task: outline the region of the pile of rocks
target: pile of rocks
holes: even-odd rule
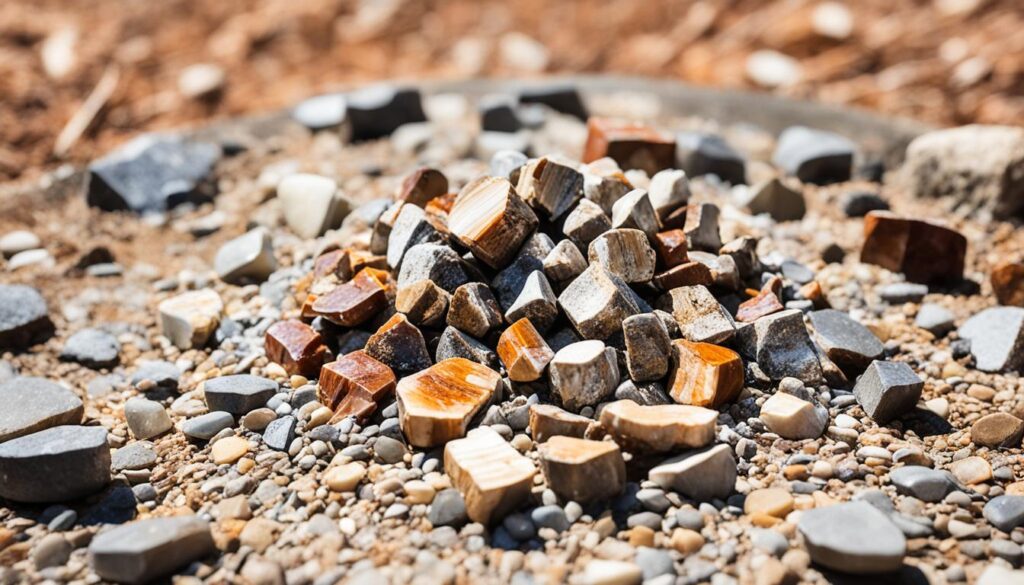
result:
[[[0,576],[145,582],[178,572],[212,581],[337,582],[566,579],[587,583],[774,583],[824,580],[831,572],[999,581],[1024,560],[1024,489],[1018,460],[1024,428],[1013,388],[1024,359],[1024,308],[1004,306],[966,313],[951,301],[975,270],[965,233],[912,213],[894,213],[877,195],[849,194],[842,214],[819,186],[851,181],[860,152],[843,137],[797,126],[781,134],[768,163],[749,160],[720,136],[592,115],[572,88],[559,87],[480,102],[480,117],[454,114],[446,123],[424,121],[453,100],[427,102],[414,90],[379,87],[304,103],[293,113],[322,143],[344,135],[354,157],[386,146],[409,163],[367,187],[366,168],[330,176],[258,158],[260,179],[243,165],[212,181],[217,151],[175,139],[141,141],[91,167],[87,201],[98,208],[169,214],[199,238],[222,230],[213,219],[175,215],[226,187],[214,201],[254,227],[209,249],[209,273],[152,280],[146,324],[127,329],[108,322],[67,329],[70,301],[59,317],[34,287],[0,285],[0,344],[14,351],[0,379],[0,492],[12,507],[0,512],[0,557],[14,566]],[[849,224],[860,262],[837,243],[809,254],[810,235],[830,225],[838,240]],[[991,279],[1000,300],[1024,298],[1020,274],[1004,267]],[[482,128],[470,138],[459,138],[466,116]],[[38,371],[50,354],[62,374]],[[301,142],[299,157],[318,151]]]

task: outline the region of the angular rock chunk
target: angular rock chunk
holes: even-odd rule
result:
[[[1024,307],[1024,263],[1018,262],[1002,262],[991,271],[990,282],[999,304],[1011,306]]]
[[[103,330],[90,328],[78,331],[68,339],[61,351],[60,360],[73,361],[94,369],[111,368],[117,365],[119,361],[120,345],[117,338]]]
[[[455,357],[464,358],[481,364],[496,370],[501,369],[497,354],[486,345],[453,327],[446,327],[438,340],[436,358],[438,362]]]
[[[543,270],[546,277],[558,287],[574,279],[585,270],[588,264],[578,247],[571,241],[567,239],[559,242],[545,258],[543,264]]]
[[[630,400],[620,400],[607,405],[601,410],[600,420],[602,425],[624,449],[642,452],[668,452],[683,449],[699,448],[709,444],[714,438],[717,411],[689,405],[671,405],[641,406]]]
[[[732,338],[735,333],[735,327],[728,314],[704,285],[679,287],[671,290],[664,301],[664,309],[670,311],[679,325],[681,335],[687,340],[710,343],[722,343]]]
[[[642,124],[609,118],[591,117],[588,121],[588,134],[583,156],[583,161],[588,163],[604,157],[611,157],[624,169],[640,169],[651,175],[674,166],[676,146],[675,139],[672,135]]]
[[[503,321],[501,310],[491,290],[485,283],[468,283],[457,288],[449,304],[450,309],[447,314],[447,324],[452,326],[476,338],[484,338],[487,334],[501,325]]]
[[[768,282],[757,295],[741,303],[737,311],[736,317],[737,321],[748,323],[756,322],[759,318],[782,311],[784,307],[772,286]],[[780,285],[776,289],[781,293],[781,279],[775,276],[774,280]]]
[[[202,289],[181,294],[163,301],[158,306],[162,332],[178,348],[184,350],[203,347],[219,325],[223,309],[223,304],[219,295],[211,289]]]
[[[926,502],[938,502],[957,489],[956,483],[950,473],[917,465],[909,465],[889,471],[889,479],[896,488],[898,493],[911,496]]]
[[[515,102],[510,96],[500,95],[482,97],[478,104],[481,128],[483,131],[513,133],[522,129],[522,123],[516,113],[515,108]]]
[[[451,477],[453,484],[463,496],[467,514],[471,520],[487,525],[500,519],[523,503],[529,495],[536,470],[533,463],[488,427],[481,427],[470,432],[466,438],[451,441],[445,446],[444,459],[445,472]]]
[[[889,212],[874,211],[867,214],[864,220],[864,232],[865,238],[860,257],[862,262],[874,264],[895,272],[902,272],[909,281],[920,283],[948,282],[962,280],[967,243],[965,236],[951,229],[929,221],[905,218]]]
[[[262,437],[265,444],[270,448],[279,451],[284,451],[288,449],[294,439],[297,422],[295,416],[283,416],[272,421],[267,425],[263,432]]]
[[[267,401],[279,392],[279,384],[273,380],[253,375],[241,374],[237,375],[222,376],[208,379],[202,383],[205,400],[210,411],[221,411],[236,415],[243,415],[266,405]]]
[[[938,304],[932,303],[926,303],[921,305],[914,322],[916,326],[929,332],[938,337],[943,336],[950,331],[955,328],[955,316],[952,311]]]
[[[815,385],[823,381],[822,368],[803,321],[803,314],[798,310],[787,310],[762,317],[753,323],[740,329],[739,342],[740,351],[744,356],[757,362],[762,371],[774,381],[778,381],[785,377],[794,377],[807,384]]]
[[[715,499],[725,499],[733,492],[737,475],[736,460],[729,445],[719,444],[696,451],[692,451],[667,460],[650,470],[649,479],[663,488],[672,490],[687,497],[700,501],[707,501]]]
[[[401,288],[411,283],[425,279],[433,281],[436,285],[450,293],[460,286],[473,279],[465,263],[453,249],[445,245],[426,243],[411,247],[406,253],[404,258],[409,262],[403,262],[398,274],[397,286]]]
[[[256,228],[220,246],[214,261],[214,268],[220,278],[224,281],[232,284],[236,284],[249,280],[260,282],[266,280],[277,267],[277,263],[273,253],[272,242],[269,232],[264,228]]]
[[[880,340],[866,327],[850,318],[846,313],[832,309],[810,312],[809,318],[815,333],[815,338],[830,360],[844,370],[848,375],[861,373],[872,361],[882,357],[884,348]]]
[[[496,152],[491,156],[489,168],[491,176],[502,178],[510,180],[514,185],[518,180],[518,172],[529,160],[527,156],[518,150],[508,149],[504,149]]]
[[[428,202],[435,198],[447,194],[449,185],[448,180],[442,172],[436,169],[428,167],[420,167],[405,177],[396,195],[396,200],[403,201],[425,208]]]
[[[528,163],[520,173],[516,191],[526,203],[552,220],[557,219],[570,209],[583,195],[583,175],[574,168],[543,156]]]
[[[84,410],[82,401],[71,391],[60,385],[45,379],[36,377],[17,377],[0,384],[0,404],[4,405],[0,410],[0,443],[52,427],[63,425],[77,425],[82,421]]]
[[[1013,415],[1003,412],[996,412],[984,416],[976,421],[971,427],[971,440],[977,445],[992,448],[1009,448],[1018,447],[1024,434],[1024,421]]]
[[[734,185],[746,183],[745,168],[745,160],[720,136],[695,132],[681,132],[676,135],[677,146],[676,151],[676,156],[679,167],[690,177],[712,174],[717,176],[723,181]]]
[[[558,394],[564,407],[571,411],[578,411],[585,406],[593,406],[611,397],[619,383],[619,373],[615,351],[598,340],[588,340],[570,344],[558,351],[548,365],[548,371],[552,389]]]
[[[550,348],[528,319],[523,318],[514,323],[501,334],[497,346],[497,352],[508,373],[510,380],[517,382],[527,382],[534,381],[540,378],[555,354]]]
[[[348,327],[358,326],[383,310],[387,304],[386,288],[373,269],[364,268],[349,281],[338,286],[326,294],[315,298],[311,306],[313,312],[336,324]]]
[[[303,238],[310,239],[323,234],[328,230],[338,227],[352,207],[339,190],[336,182],[328,177],[305,173],[297,173],[283,178],[277,188],[277,194],[286,223],[295,234]]]
[[[427,121],[423,110],[419,90],[411,88],[400,88],[383,85],[375,85],[350,92],[347,96],[347,115],[351,130],[351,140],[357,142],[389,136],[402,125]]]
[[[667,328],[657,316],[651,313],[630,316],[622,321],[622,325],[626,350],[626,363],[630,378],[638,383],[662,379],[668,371],[671,342]]]
[[[543,271],[543,261],[554,248],[554,244],[549,236],[541,232],[537,232],[527,239],[520,249],[513,262],[495,276],[491,283],[492,289],[501,307],[506,310],[513,304],[525,285],[526,281],[530,274],[536,271]]]
[[[649,309],[643,301],[617,276],[598,264],[593,264],[566,287],[558,298],[559,304],[575,328],[584,338],[606,340],[621,329],[622,319]]]
[[[797,526],[812,561],[825,567],[846,573],[867,575],[897,571],[901,567],[906,551],[906,540],[899,528],[889,520],[888,516],[867,502],[857,501],[803,511]]]
[[[147,134],[132,141],[106,156],[90,164],[85,196],[87,204],[105,211],[162,212],[185,202],[200,203],[209,202],[217,190],[211,178],[212,169],[221,156],[220,148],[212,144],[189,141],[175,137]]]
[[[1003,495],[992,499],[983,508],[984,517],[994,526],[1004,532],[1009,533],[1019,526],[1024,525],[1024,496],[1014,495]]]
[[[398,420],[409,443],[417,447],[433,447],[444,444],[465,435],[469,421],[502,389],[502,378],[496,371],[461,358],[451,358],[398,381],[396,392],[398,396]]]
[[[977,369],[989,372],[998,372],[1024,369],[1024,308],[1012,307],[993,307],[982,311],[969,319],[959,328],[958,333],[961,338],[970,341],[972,354],[975,360]]]
[[[89,545],[89,559],[93,570],[101,578],[112,582],[137,584],[150,582],[213,553],[216,549],[208,522],[197,517],[189,515],[146,519],[115,527],[97,535]]]
[[[681,287],[704,286],[710,286],[716,283],[716,277],[707,265],[699,261],[690,261],[654,275],[652,283],[661,290],[670,290]]]
[[[320,334],[307,324],[294,319],[277,322],[268,329],[265,335],[264,345],[267,358],[279,364],[291,375],[299,374],[309,378],[315,378],[329,352]]]
[[[663,221],[674,211],[686,205],[690,196],[689,183],[685,172],[677,169],[666,169],[659,172],[652,177],[648,190],[648,196],[659,222]]]
[[[48,339],[54,333],[54,326],[49,317],[46,302],[36,289],[23,285],[8,285],[0,284],[0,350],[8,349],[21,350],[33,344]]]
[[[582,249],[586,249],[594,238],[611,228],[611,221],[599,205],[588,199],[583,199],[578,204],[566,217],[563,224],[563,233],[575,244]]]
[[[771,431],[784,438],[793,440],[812,439],[820,437],[828,423],[828,413],[825,408],[784,392],[776,392],[761,407],[760,417]]]
[[[997,218],[1019,216],[1024,208],[1024,178],[1019,171],[1024,165],[1024,130],[1017,126],[969,125],[960,127],[929,132],[914,139],[907,148],[903,174],[912,193],[919,197],[951,197],[956,207],[971,210],[986,210]]]
[[[389,234],[388,233],[386,255],[388,265],[397,270],[401,268],[402,262],[407,252],[416,245],[429,243],[442,244],[446,242],[447,237],[443,226],[439,225],[432,217],[427,215],[423,209],[411,204],[403,204],[400,209]]]
[[[420,330],[410,323],[402,313],[396,313],[367,340],[365,350],[367,354],[383,363],[400,375],[417,372],[431,366],[432,362],[424,339]]]
[[[525,240],[537,228],[538,220],[532,209],[517,194],[507,179],[495,177],[484,177],[470,183],[461,190],[448,216],[448,227],[452,234],[473,253],[474,257],[493,268],[500,269],[507,265],[516,254]]]
[[[363,350],[357,350],[340,357],[333,362],[323,365],[318,382],[317,400],[335,413],[332,420],[340,420],[353,415],[362,422],[375,412],[379,403],[384,399],[394,394],[396,386],[396,377],[388,366],[370,356]]]
[[[563,436],[556,436],[539,446],[541,470],[547,484],[562,499],[583,503],[603,500],[616,496],[624,490],[626,477],[625,463],[618,445],[608,441],[595,441]]]
[[[589,117],[587,110],[579,93],[576,88],[570,85],[554,84],[547,84],[523,89],[519,95],[519,103],[524,104],[541,104],[561,113],[575,117],[581,120],[585,120]]]
[[[653,238],[658,230],[658,219],[648,193],[641,189],[634,189],[619,199],[613,204],[611,222],[612,228],[620,229],[629,228],[641,230],[648,238]]]
[[[687,236],[689,249],[716,252],[722,247],[722,243],[719,228],[719,221],[720,211],[718,207],[711,203],[688,204],[685,214],[685,221],[682,228]]]
[[[679,229],[674,229],[661,232],[655,235],[654,240],[658,257],[665,268],[670,268],[687,263],[689,261],[688,254],[687,240],[685,232]]]
[[[753,187],[748,192],[748,196],[740,203],[749,209],[752,214],[766,214],[776,221],[794,221],[802,219],[806,212],[806,204],[803,193],[790,187],[777,178],[773,178]]]
[[[409,320],[415,324],[426,327],[435,327],[445,322],[449,304],[450,294],[430,280],[425,279],[410,283],[403,287],[399,287],[395,302],[395,310],[406,315]]]
[[[554,405],[548,404],[534,404],[530,406],[529,423],[532,439],[537,443],[542,443],[556,436],[563,436],[579,438],[588,438],[596,432],[597,422],[589,418],[568,412]]]
[[[130,399],[125,403],[124,414],[130,431],[136,439],[143,440],[158,436],[171,429],[173,424],[162,404],[142,397],[135,397]]]
[[[826,184],[849,180],[856,148],[852,142],[844,137],[833,133],[800,126],[794,126],[786,129],[780,136],[771,162],[787,173],[795,176],[805,183]]]
[[[714,408],[735,400],[743,388],[744,374],[742,361],[737,353],[727,348],[707,343],[693,342],[685,340],[676,340],[671,343],[671,363],[668,392],[677,403]]]
[[[606,231],[591,242],[588,249],[589,260],[591,264],[598,263],[627,283],[648,282],[654,274],[656,261],[655,253],[649,244],[647,235],[642,230],[621,228]]]
[[[558,316],[557,300],[543,272],[534,270],[527,278],[522,289],[516,299],[508,309],[504,315],[506,322],[515,322],[521,319],[528,319],[541,331],[545,331],[554,323]]]
[[[879,424],[885,424],[914,408],[920,398],[924,383],[907,364],[900,362],[873,361],[858,380],[854,388],[854,394],[858,402],[868,415]]]
[[[74,500],[98,491],[109,483],[111,459],[106,430],[102,427],[65,426],[57,426],[10,440],[0,444],[0,497],[15,501],[29,503],[50,503]]]

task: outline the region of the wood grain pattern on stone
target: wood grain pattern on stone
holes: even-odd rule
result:
[[[653,240],[657,255],[663,267],[667,269],[689,262],[687,240],[685,232],[680,229],[672,229],[657,233],[654,237]]]
[[[563,234],[579,247],[585,250],[594,238],[611,228],[611,220],[597,204],[587,199],[580,201],[577,205],[566,217],[563,223]]]
[[[606,346],[601,340],[586,340],[568,345],[557,352],[551,360],[548,366],[551,389],[559,396],[564,407],[571,411],[578,411],[585,406],[594,406],[612,396],[619,382],[619,372],[615,350]]]
[[[267,358],[280,365],[290,374],[297,374],[310,378],[316,377],[329,352],[320,334],[307,324],[294,319],[276,322],[266,331],[264,345]]]
[[[671,290],[675,288],[693,286],[710,286],[716,282],[715,276],[707,265],[698,261],[691,261],[673,267],[654,275],[652,279],[653,284],[660,290]]]
[[[448,227],[452,234],[473,253],[474,257],[492,268],[503,268],[512,260],[525,240],[537,228],[538,220],[534,212],[517,194],[511,183],[506,179],[495,177],[483,177],[468,184],[460,192],[448,216]]]
[[[744,372],[742,360],[737,353],[727,348],[707,343],[692,342],[685,340],[674,340],[672,344],[672,361],[668,386],[668,392],[677,403],[714,408],[735,400],[743,388]]]
[[[434,198],[427,202],[424,208],[428,215],[443,219],[447,226],[448,217],[457,199],[458,193],[445,193]]]
[[[464,438],[446,443],[444,454],[444,470],[451,478],[453,486],[463,495],[467,515],[472,521],[487,525],[492,524],[520,506],[530,495],[536,469],[531,460],[521,454],[489,427],[480,427],[472,431]]]
[[[631,184],[616,162],[612,158],[604,157],[582,166],[584,177],[584,197],[589,201],[595,204],[606,214],[611,215],[613,205],[617,200],[633,189]]]
[[[689,405],[665,405],[643,406],[629,400],[620,400],[607,405],[601,410],[600,420],[603,427],[625,450],[637,452],[666,452],[703,447],[713,441],[718,412],[711,409]]]
[[[398,289],[395,304],[395,310],[406,315],[414,324],[426,327],[437,327],[445,322],[451,295],[432,281],[424,279],[416,281]]]
[[[676,153],[675,137],[666,132],[662,132],[644,124],[609,118],[591,117],[588,121],[588,134],[583,157],[583,161],[588,163],[604,157],[609,157],[616,161],[623,169],[642,169],[650,175],[674,166]]]
[[[387,304],[386,288],[371,269],[363,269],[349,281],[338,286],[326,294],[317,297],[311,306],[313,312],[336,324],[347,327],[355,327],[363,323],[383,310]]]
[[[450,301],[447,319],[448,324],[478,339],[483,339],[487,334],[496,329],[504,322],[500,307],[491,290],[486,284],[475,282],[462,285],[455,292]]]
[[[994,294],[1001,305],[1024,307],[1024,263],[1011,261],[998,264],[992,271],[990,275],[990,281]]]
[[[609,230],[600,235],[589,244],[588,253],[590,263],[598,263],[628,283],[648,282],[655,273],[656,255],[648,240],[647,235],[639,229],[623,228]]]
[[[622,320],[627,317],[647,310],[646,305],[623,280],[599,264],[593,264],[563,290],[558,299],[559,304],[577,332],[584,338],[606,340],[621,329]]]
[[[333,420],[339,421],[350,416],[355,416],[361,423],[376,411],[378,403],[383,399],[394,394],[396,383],[395,375],[389,367],[359,349],[340,357],[336,360],[323,366],[319,375],[317,396],[319,402],[334,412]]]
[[[612,441],[595,441],[564,436],[555,436],[539,446],[541,471],[549,488],[562,499],[584,503],[604,500],[619,495],[625,487],[626,476],[625,463],[619,446]]]
[[[860,258],[862,262],[874,264],[895,272],[902,272],[909,281],[927,284],[935,282],[951,282],[960,280],[963,275],[967,241],[963,235],[954,230],[939,224],[928,221],[903,217],[884,211],[871,211],[864,219],[864,241]]]
[[[529,410],[529,424],[532,439],[537,443],[542,443],[555,436],[565,436],[579,438],[591,438],[595,435],[599,435],[598,423],[592,419],[572,413],[550,404],[532,404]]]
[[[587,261],[576,244],[568,239],[559,242],[545,258],[543,262],[543,272],[550,282],[558,286],[568,282],[575,278],[585,270],[588,265]]]
[[[664,377],[668,371],[671,346],[671,342],[668,331],[660,318],[651,312],[627,317],[622,323],[626,353],[626,363],[630,378],[637,382],[644,382],[658,380]]]
[[[661,301],[665,310],[670,311],[679,325],[681,334],[685,338],[692,341],[715,343],[722,343],[732,338],[735,332],[735,326],[725,310],[705,286],[681,286],[671,290]]]
[[[495,393],[501,391],[501,374],[485,366],[462,358],[450,358],[417,373],[401,379],[396,386],[400,426],[409,443],[418,447],[434,447],[465,436],[469,422],[492,398]]]
[[[418,328],[408,321],[406,316],[400,313],[396,313],[373,334],[367,341],[365,348],[368,355],[382,362],[391,368],[399,375],[417,372],[429,367],[432,362],[422,334]]]
[[[741,303],[739,306],[736,316],[737,321],[748,323],[753,322],[761,317],[775,313],[784,310],[784,307],[774,291],[767,285],[753,297]]]
[[[583,175],[573,167],[547,157],[531,160],[521,171],[515,191],[533,208],[539,211],[549,219],[554,220],[566,213],[583,195]]]
[[[530,382],[539,379],[554,356],[554,353],[533,325],[529,319],[524,318],[517,321],[507,328],[500,336],[497,347],[497,352],[508,373],[510,380],[517,382]]]
[[[447,179],[441,171],[428,167],[422,167],[415,170],[404,178],[396,194],[396,200],[408,202],[423,208],[433,199],[447,193],[449,184]]]

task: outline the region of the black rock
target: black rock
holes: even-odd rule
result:
[[[265,406],[266,402],[280,390],[277,382],[266,378],[245,374],[216,377],[207,380],[203,383],[205,398],[210,411],[222,411],[237,415],[243,415],[255,409]]]
[[[810,321],[815,333],[815,338],[830,360],[840,367],[847,375],[856,375],[863,371],[872,361],[881,358],[884,352],[884,347],[880,340],[866,327],[849,317],[846,313],[832,309],[810,312]]]
[[[843,199],[842,206],[844,214],[848,217],[864,217],[869,211],[884,210],[889,210],[889,204],[880,196],[876,193],[868,191],[854,191],[845,195]]]
[[[745,166],[745,159],[738,153],[722,138],[716,135],[697,132],[681,132],[676,135],[677,147],[677,160],[680,168],[686,172],[690,177],[712,174],[717,176],[724,181],[733,185],[746,183]]]
[[[523,90],[518,97],[521,104],[531,104],[535,103],[545,105],[556,111],[573,116],[585,121],[588,117],[588,112],[576,88],[570,85],[550,85]]]
[[[845,181],[850,179],[856,146],[851,141],[842,136],[833,133],[800,126],[794,126],[784,130],[779,139],[772,160],[775,165],[806,183],[825,184]]]
[[[273,449],[280,451],[287,450],[295,435],[296,419],[292,416],[284,416],[269,423],[263,433],[263,439],[267,446]]]
[[[450,488],[438,492],[431,505],[428,514],[428,519],[433,526],[451,526],[457,528],[465,524],[468,520],[464,499],[457,489]]]
[[[221,156],[220,148],[213,144],[189,141],[180,138],[157,135],[144,135],[90,165],[86,189],[86,200],[89,205],[107,211],[162,212],[185,202],[200,203],[211,201],[215,193],[215,184],[211,177],[212,169]]]
[[[0,497],[20,502],[35,503],[61,502],[76,499],[96,492],[108,484],[110,480],[111,455],[107,442],[107,431],[102,427],[90,427],[67,425],[53,427],[0,444]]]
[[[116,365],[119,361],[120,344],[114,336],[102,330],[89,328],[81,330],[72,335],[66,342],[60,354],[61,360],[77,362],[87,367],[96,369],[103,368],[110,368]]]
[[[347,114],[351,127],[351,141],[364,141],[388,136],[402,125],[427,121],[422,107],[420,91],[414,89],[377,85],[354,91],[347,95]]]
[[[481,127],[482,131],[509,132],[518,132],[523,126],[516,112],[514,99],[507,96],[490,96],[480,100],[478,107],[480,115]]]
[[[54,326],[48,315],[48,310],[45,300],[35,288],[23,285],[0,285],[0,351],[7,349],[22,350],[35,343],[44,341],[54,334]]]

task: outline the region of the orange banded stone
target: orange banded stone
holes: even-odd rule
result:
[[[497,347],[497,352],[508,373],[510,380],[518,382],[527,382],[539,379],[543,374],[548,364],[554,357],[554,353],[527,317],[515,322],[501,334]]]
[[[385,288],[371,269],[363,269],[348,282],[340,285],[328,293],[316,298],[311,307],[313,312],[336,324],[348,327],[358,326],[385,308],[387,301]]]
[[[469,422],[491,399],[495,392],[499,391],[502,383],[500,374],[490,368],[463,358],[450,358],[399,381],[397,387],[399,418],[400,426],[410,444],[419,447],[433,447],[464,436]]]
[[[714,408],[736,399],[742,389],[744,380],[744,371],[741,358],[737,353],[727,348],[708,343],[692,342],[680,339],[672,342],[672,364],[670,371],[668,392],[677,403]]]
[[[374,413],[380,400],[394,393],[396,385],[395,375],[389,367],[368,355],[361,349],[340,357],[335,361],[324,365],[321,369],[318,387],[318,401],[334,411],[333,421],[339,421],[349,416],[354,416],[361,422]]]
[[[295,319],[276,322],[267,331],[265,337],[265,351],[268,359],[279,364],[291,375],[299,374],[308,378],[315,378],[328,354],[328,350],[320,334],[307,324]]]

